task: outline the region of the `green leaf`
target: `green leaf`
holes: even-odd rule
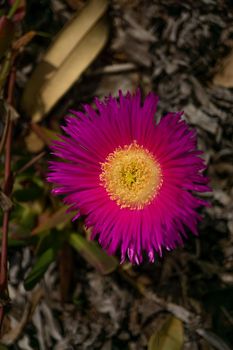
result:
[[[119,263],[115,257],[107,255],[105,251],[102,250],[96,242],[89,241],[84,238],[84,237],[77,233],[71,233],[69,239],[69,243],[82,255],[84,259],[97,269],[100,273],[104,274],[108,274],[114,271],[117,267]]]
[[[31,290],[41,279],[47,270],[49,266],[54,260],[56,255],[54,249],[50,248],[49,249],[45,251],[42,255],[38,257],[38,259],[26,279],[24,283],[24,286],[26,290]]]
[[[28,240],[19,239],[15,239],[8,237],[8,246],[11,247],[23,247],[30,243],[30,241]]]
[[[14,226],[14,230],[17,236],[27,236],[31,233],[31,229],[35,226],[35,222],[37,215],[36,209],[33,207],[32,203],[21,203],[15,203],[15,205],[12,212],[12,219],[11,221]]]
[[[64,230],[60,230],[52,229],[49,231],[45,231],[39,235],[34,236],[37,240],[36,251],[36,255],[39,256],[43,254],[48,248],[49,247],[53,249],[55,253],[57,253],[67,239],[68,235],[66,231]]]
[[[17,10],[20,4],[21,0],[15,0],[11,8],[10,9],[7,17],[10,19],[13,17]]]
[[[31,184],[30,187],[21,189],[15,190],[14,194],[14,198],[18,201],[20,202],[24,202],[36,200],[39,198],[40,198],[42,191],[40,187],[34,184]]]
[[[184,340],[183,329],[183,323],[178,319],[172,316],[171,315],[164,323],[160,330],[156,331],[151,337],[148,344],[148,350],[181,350],[183,347]]]

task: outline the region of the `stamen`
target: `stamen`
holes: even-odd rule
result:
[[[121,208],[139,209],[137,210],[143,209],[146,205],[150,204],[157,194],[162,185],[163,181],[161,167],[152,154],[142,146],[139,146],[135,141],[129,145],[125,145],[124,147],[118,147],[114,152],[109,154],[105,162],[101,164],[102,173],[100,175],[100,181],[102,186],[104,186],[111,199],[116,201]]]

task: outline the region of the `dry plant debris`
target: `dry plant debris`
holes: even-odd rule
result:
[[[75,10],[84,14],[86,1],[56,0],[42,1],[28,0],[26,16],[16,23],[13,16],[11,20],[16,28],[15,37],[8,42],[4,42],[3,51],[12,44],[17,53],[16,62],[16,85],[14,89],[14,108],[10,114],[17,116],[14,120],[14,134],[11,154],[14,185],[12,196],[1,191],[1,206],[8,211],[13,203],[9,225],[9,292],[11,303],[4,321],[0,349],[39,350],[87,350],[91,349],[110,350],[161,350],[168,334],[172,333],[174,349],[195,350],[217,349],[223,350],[232,348],[233,310],[232,296],[233,286],[233,147],[232,143],[233,127],[232,118],[233,98],[231,70],[232,62],[233,8],[229,1],[200,0],[196,2],[189,0],[184,2],[170,1],[114,0],[106,12],[105,1],[95,2],[99,11],[95,12],[91,27],[83,28],[83,37],[73,41],[74,56],[60,50],[55,51],[67,55],[68,62],[58,63],[51,79],[33,92],[30,88],[36,73],[32,73],[44,62],[42,57],[58,32],[74,15]],[[191,239],[184,247],[168,254],[154,264],[137,268],[127,264],[120,267],[107,260],[102,263],[108,274],[102,274],[92,266],[98,255],[85,244],[88,254],[78,252],[66,245],[70,234],[76,231],[84,237],[89,235],[83,229],[81,220],[75,227],[64,213],[65,209],[49,196],[49,186],[45,183],[47,147],[67,110],[84,102],[90,102],[95,95],[102,97],[110,93],[116,95],[119,88],[134,91],[139,84],[145,93],[154,90],[161,98],[158,111],[160,115],[171,110],[184,110],[187,121],[197,129],[200,147],[204,152],[213,191],[211,198],[212,206],[201,213],[204,217],[199,229],[201,237]],[[102,23],[104,40],[90,52],[85,37],[94,31],[104,13],[108,24]],[[1,103],[0,133],[1,137],[1,180],[4,176],[4,162],[3,153],[8,125],[5,109],[9,107]],[[0,85],[1,89],[10,70],[9,51],[1,60]],[[85,65],[79,61],[79,51],[82,42],[87,53]],[[46,104],[45,115],[40,108],[38,113],[31,111],[41,99]],[[33,291],[26,291],[24,286],[30,276],[36,286]],[[68,80],[64,64],[68,64],[72,73]],[[30,94],[41,94],[36,103]],[[42,266],[37,264],[41,256],[45,256]],[[24,93],[23,103],[28,116],[22,108],[22,97]],[[157,336],[163,345],[158,347]],[[32,279],[33,268],[37,279]],[[59,93],[55,91],[61,81]]]

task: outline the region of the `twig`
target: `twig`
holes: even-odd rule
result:
[[[127,73],[132,72],[138,69],[136,65],[131,63],[122,63],[124,64],[119,64],[109,65],[97,70],[91,73],[93,74],[90,75],[99,75],[116,74]]]
[[[230,314],[226,309],[225,307],[221,307],[221,309],[223,313],[231,325],[233,326],[233,318]]]
[[[1,249],[0,272],[0,295],[3,300],[0,306],[0,328],[1,330],[2,323],[4,316],[4,301],[6,298],[8,288],[7,287],[7,257],[8,235],[8,230],[9,222],[10,210],[5,210],[3,217],[2,242]],[[5,152],[5,159],[4,178],[4,182],[3,191],[8,197],[10,194],[12,189],[11,172],[11,146],[12,140],[13,122],[9,114],[9,123],[7,135],[6,139]],[[14,66],[11,71],[9,80],[8,89],[8,96],[7,101],[9,105],[12,105],[13,99],[13,93],[15,81],[16,73]]]
[[[14,345],[17,340],[21,335],[23,331],[23,330],[31,318],[34,312],[36,307],[40,302],[44,294],[42,289],[37,289],[31,293],[31,299],[26,305],[24,310],[20,321],[16,323],[12,329],[2,337],[1,342],[5,345]]]
[[[214,333],[210,331],[208,331],[202,328],[198,328],[197,330],[196,328],[196,333],[198,334],[210,344],[216,349],[219,350],[231,350],[231,348],[218,336]]]
[[[32,166],[38,161],[45,156],[46,152],[44,151],[41,152],[37,155],[34,157],[24,165],[17,171],[14,173],[14,177],[15,176],[19,174],[20,174]]]

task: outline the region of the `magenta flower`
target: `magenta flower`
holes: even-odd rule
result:
[[[150,262],[154,262],[155,252],[162,254],[162,248],[170,250],[183,243],[187,227],[192,233],[197,234],[197,224],[201,217],[196,211],[197,207],[209,204],[194,195],[192,191],[205,192],[211,190],[207,185],[208,179],[201,174],[205,168],[204,161],[199,157],[202,152],[197,150],[196,132],[190,129],[186,123],[181,117],[183,113],[169,113],[156,124],[154,120],[158,97],[151,93],[147,96],[142,106],[141,97],[139,89],[134,96],[129,93],[125,96],[119,93],[119,102],[114,98],[110,96],[103,102],[95,99],[97,110],[88,105],[84,106],[84,112],[72,111],[72,115],[66,116],[66,126],[62,128],[68,136],[61,136],[61,140],[53,142],[52,149],[55,156],[63,160],[50,162],[50,170],[48,180],[56,185],[52,192],[57,195],[64,195],[64,202],[69,205],[70,209],[78,212],[74,219],[81,215],[85,216],[85,225],[92,228],[92,239],[98,237],[99,242],[109,254],[114,254],[120,247],[122,263],[128,255],[130,262],[138,264],[142,262],[144,253],[146,253]]]

